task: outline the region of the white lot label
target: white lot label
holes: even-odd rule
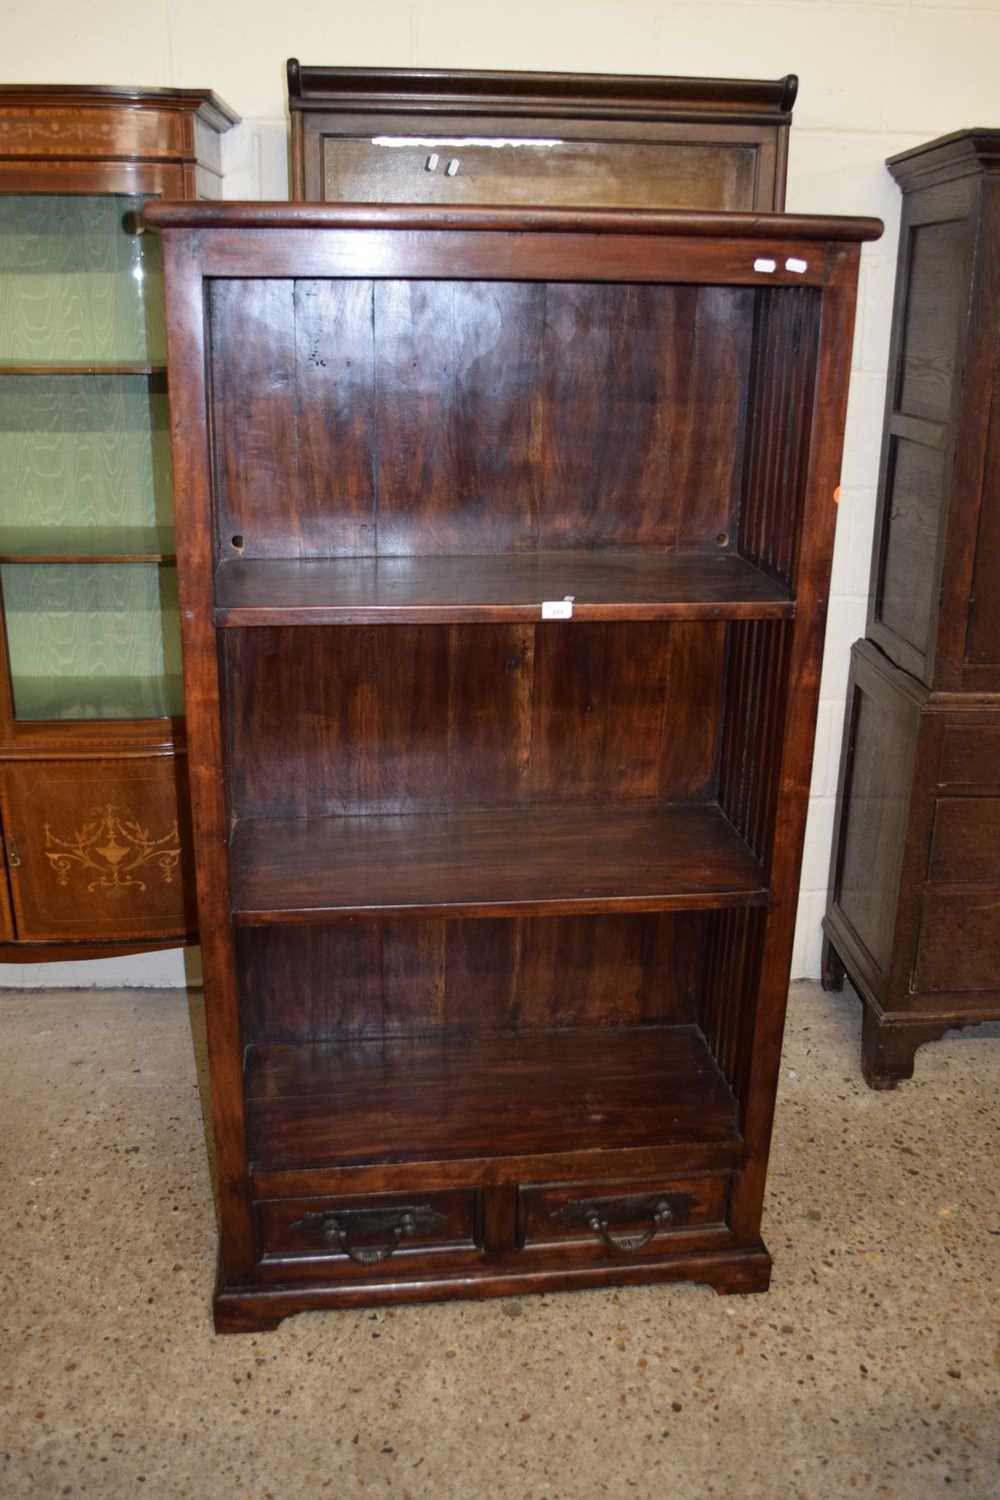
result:
[[[570,596],[560,601],[543,601],[541,607],[543,620],[550,619],[567,619],[572,618],[573,610],[573,600]]]

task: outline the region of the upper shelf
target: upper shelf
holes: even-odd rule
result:
[[[572,618],[585,621],[624,620],[785,618],[795,612],[789,591],[734,552],[713,549],[669,552],[637,551],[565,551],[512,554],[283,560],[226,559],[217,573],[215,621],[222,626],[417,623],[530,622],[543,618],[542,603],[572,600]]]

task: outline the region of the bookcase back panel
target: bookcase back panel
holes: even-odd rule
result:
[[[210,320],[219,556],[284,557],[485,553],[568,547],[711,544],[733,532],[738,507],[756,292],[746,287],[469,281],[222,279],[211,282]]]
[[[691,1022],[697,1015],[710,913],[508,920],[364,920],[298,930],[278,928],[244,930],[237,935],[237,956],[242,990],[248,1000],[244,1020],[245,1042],[313,1041],[467,1031]]]
[[[401,626],[389,628],[338,627],[334,642],[324,627],[265,628],[226,631],[222,637],[231,812],[238,818],[386,814],[523,803],[689,802],[714,795],[726,657],[726,625],[693,623]]]

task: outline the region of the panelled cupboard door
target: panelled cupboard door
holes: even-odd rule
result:
[[[1000,129],[961,131],[889,159],[888,166],[904,193],[868,624],[868,637],[901,669],[938,692],[1000,692],[1000,609],[996,579],[1000,556],[1000,364],[997,352],[1000,300]]]
[[[17,938],[28,941],[155,938],[194,930],[195,922],[189,836],[180,808],[186,806],[186,789],[179,785],[182,763],[164,756],[130,759],[9,763],[2,769],[2,808]]]

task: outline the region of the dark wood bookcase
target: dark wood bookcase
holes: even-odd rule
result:
[[[878,236],[877,220],[543,209],[153,205],[147,220],[163,233],[187,712],[221,1215],[218,1328],[264,1328],[304,1308],[697,1278],[725,1292],[765,1289],[771,1269],[759,1227],[789,971],[835,513],[860,241]]]
[[[916,1048],[951,1028],[1000,1018],[1000,475],[1000,130],[975,129],[955,133],[891,158],[888,165],[904,196],[867,633],[852,654],[823,959],[824,984],[838,990],[848,974],[865,1005],[862,1060],[867,1082],[885,1089],[912,1075]]]

